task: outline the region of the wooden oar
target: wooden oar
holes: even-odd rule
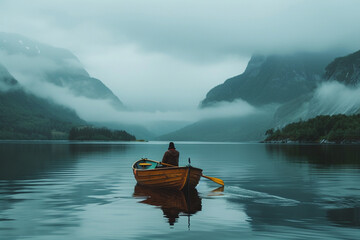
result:
[[[174,165],[161,162],[158,162],[159,164],[171,167],[179,167]]]
[[[223,186],[224,186],[224,181],[221,179],[213,177],[210,177],[202,174],[201,176],[210,180],[214,182]],[[173,167],[175,167],[177,166],[161,162],[157,162],[160,163],[162,165]]]
[[[223,186],[224,186],[224,181],[221,179],[213,177],[206,176],[202,174],[201,176],[210,180],[214,182]]]

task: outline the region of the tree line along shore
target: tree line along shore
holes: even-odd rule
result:
[[[322,115],[308,120],[291,123],[280,129],[270,129],[265,132],[266,138],[263,142],[270,143],[287,143],[291,142],[306,143],[360,143],[360,114],[348,115],[339,114],[337,115]]]
[[[136,137],[122,130],[111,130],[107,128],[103,127],[104,128],[98,128],[86,126],[86,127],[72,127],[69,133],[69,140],[87,140],[114,141],[135,141]]]

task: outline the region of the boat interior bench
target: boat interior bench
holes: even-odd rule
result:
[[[157,163],[155,162],[140,162],[136,164],[136,168],[139,169],[155,169],[157,167]]]

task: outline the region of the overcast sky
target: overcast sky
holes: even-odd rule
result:
[[[352,51],[360,49],[360,0],[266,0],[260,1],[252,0],[220,1],[202,0],[160,1],[142,0],[117,1],[103,0],[99,1],[83,0],[0,0],[0,31],[18,33],[47,44],[68,49],[76,55],[90,74],[104,82],[128,107],[138,110],[163,111],[195,109],[211,88],[223,82],[228,78],[243,72],[252,53],[264,53],[289,52],[305,50],[324,50],[335,47],[345,47]]]

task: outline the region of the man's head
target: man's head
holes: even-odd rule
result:
[[[168,149],[175,149],[174,143],[172,142],[170,142],[169,145]]]

